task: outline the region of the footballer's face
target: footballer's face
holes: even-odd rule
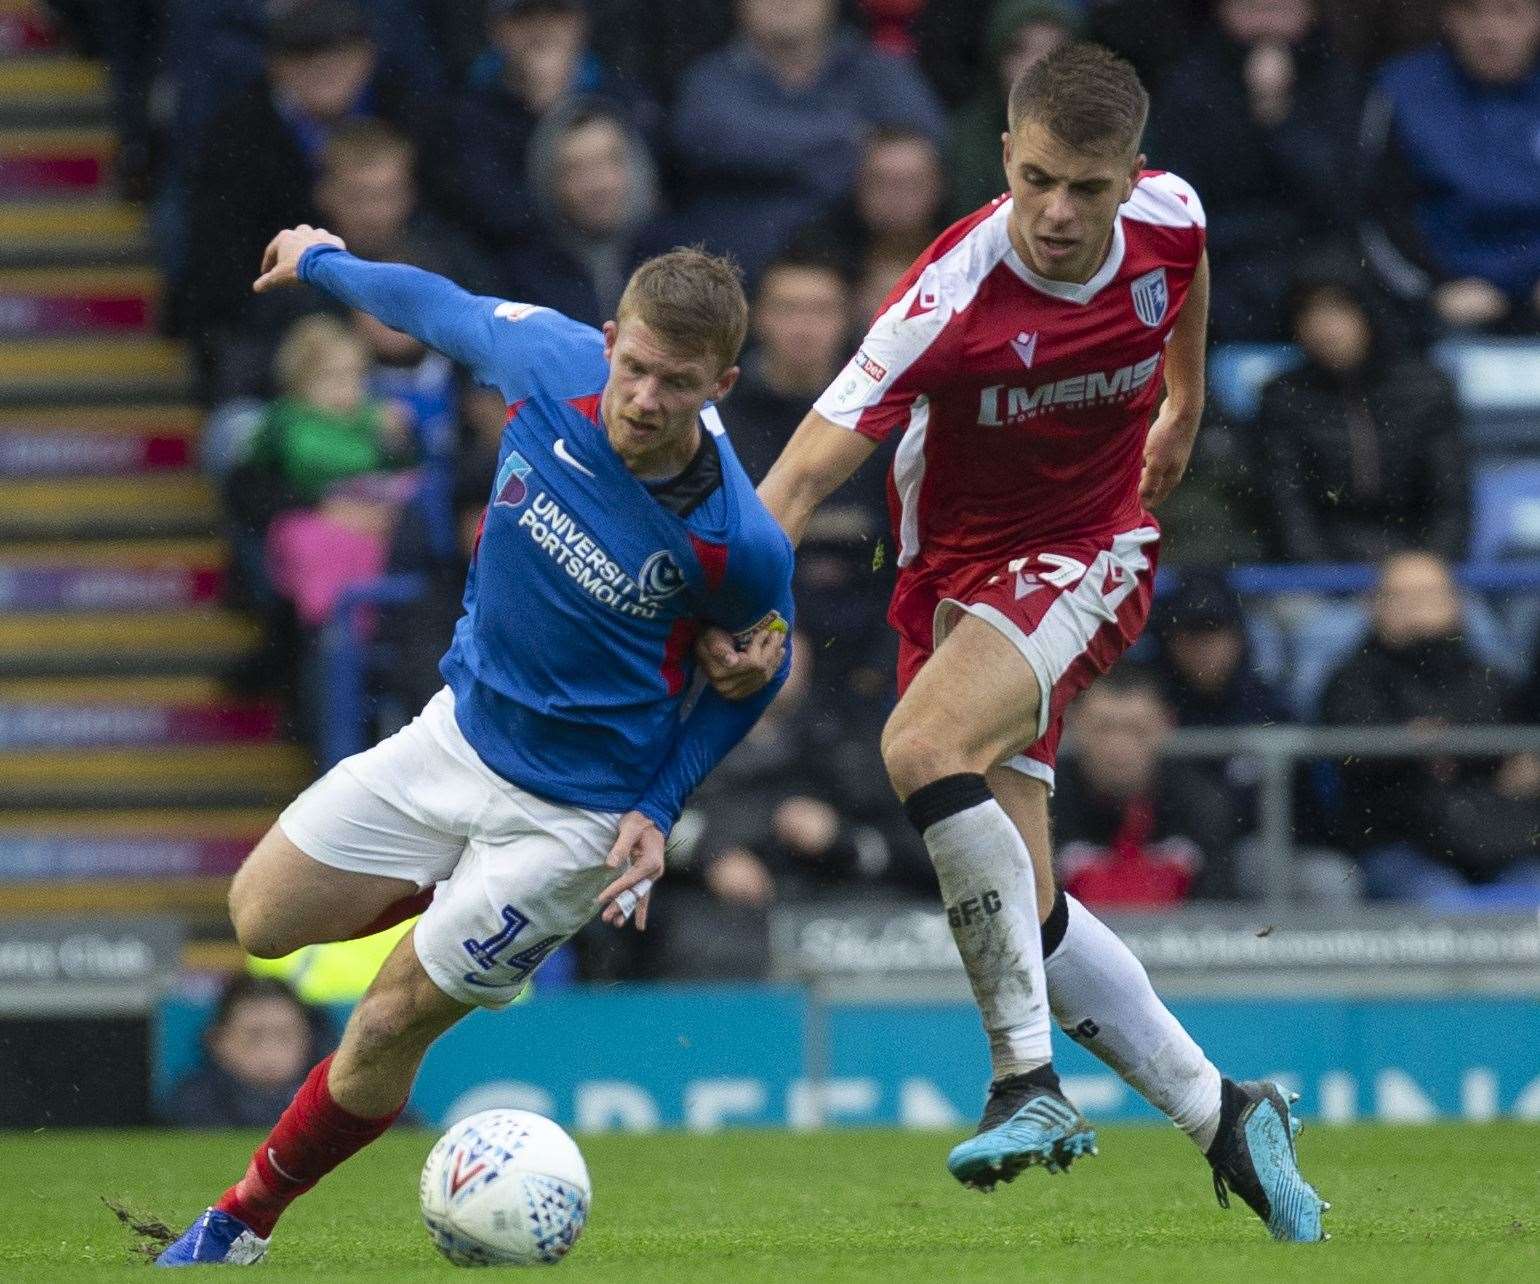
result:
[[[738,366],[719,371],[717,359],[707,351],[682,352],[655,333],[634,313],[604,324],[605,353],[611,371],[601,398],[600,414],[610,444],[632,473],[645,478],[664,478],[684,470],[699,443],[699,416],[705,403],[723,398],[737,380]]]
[[[1009,225],[1012,243],[1029,268],[1045,278],[1084,284],[1101,268],[1109,249],[1118,209],[1130,197],[1146,158],[1142,155],[1099,155],[1071,148],[1033,118],[1027,117],[1003,137],[1003,161],[1014,206]]]

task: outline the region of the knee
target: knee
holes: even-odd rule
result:
[[[281,958],[310,943],[302,939],[273,908],[249,896],[242,895],[233,887],[229,900],[230,917],[239,944],[246,953],[256,958],[265,959]]]
[[[896,710],[884,729],[881,744],[881,753],[891,784],[900,798],[907,798],[918,789],[942,777],[968,769],[963,755],[953,739],[932,719],[905,717],[902,709]]]

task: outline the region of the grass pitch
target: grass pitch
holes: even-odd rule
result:
[[[592,1220],[557,1279],[628,1281],[882,1281],[887,1284],[937,1280],[1292,1281],[1540,1281],[1540,1126],[1497,1124],[1474,1126],[1307,1128],[1300,1145],[1306,1173],[1333,1204],[1328,1245],[1276,1246],[1237,1199],[1226,1214],[1215,1205],[1207,1167],[1185,1139],[1168,1128],[1107,1128],[1098,1157],[1057,1178],[1033,1170],[990,1197],[957,1187],[942,1166],[951,1135],[885,1131],[588,1137],[580,1140],[596,1186]],[[0,1280],[118,1280],[141,1274],[127,1234],[99,1201],[106,1194],[182,1227],[245,1167],[256,1134],[0,1133]],[[456,1270],[437,1256],[418,1220],[415,1183],[433,1136],[404,1130],[371,1147],[294,1206],[281,1225],[260,1281],[372,1279],[444,1280]]]

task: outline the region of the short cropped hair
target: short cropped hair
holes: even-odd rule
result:
[[[720,372],[734,364],[744,343],[748,322],[748,306],[743,289],[741,269],[730,259],[711,254],[701,247],[679,248],[646,261],[633,272],[616,309],[617,322],[633,315],[672,346],[693,355],[708,354],[715,358]]]
[[[386,160],[401,160],[410,166],[415,161],[415,147],[407,137],[381,121],[363,118],[344,122],[331,133],[322,150],[322,170],[331,176],[346,170],[362,168]]]
[[[1138,150],[1149,112],[1149,97],[1131,63],[1102,47],[1085,41],[1066,44],[1024,72],[1012,87],[1008,104],[1008,119],[1012,132],[1028,117],[1044,126],[1053,136],[1071,148],[1096,155],[1131,155]]]

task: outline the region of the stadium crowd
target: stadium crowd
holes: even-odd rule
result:
[[[317,641],[342,589],[391,570],[423,575],[421,598],[380,612],[369,651],[377,735],[412,716],[435,690],[506,409],[434,352],[312,293],[250,294],[262,248],[279,227],[322,223],[361,255],[419,264],[480,292],[548,306],[595,325],[610,316],[630,268],[653,251],[691,242],[731,252],[745,268],[752,303],[751,342],[723,415],[751,477],[760,477],[910,261],[948,222],[998,195],[1005,91],[1022,69],[1066,40],[1093,38],[1129,57],[1153,92],[1149,164],[1182,174],[1205,201],[1212,268],[1215,393],[1187,482],[1162,517],[1165,576],[1150,637],[1077,705],[1055,805],[1062,879],[1087,904],[1135,909],[1247,896],[1259,805],[1255,762],[1171,760],[1160,752],[1173,729],[1306,722],[1350,726],[1540,723],[1535,596],[1468,597],[1453,572],[1460,564],[1540,556],[1539,412],[1540,214],[1540,0],[427,0],[58,0],[113,68],[124,188],[149,203],[175,303],[169,323],[194,349],[209,415],[204,464],[221,480],[243,602],[266,616],[268,641],[230,681],[296,694],[296,733],[318,738]],[[883,620],[890,568],[882,453],[820,516],[798,558],[798,668],[771,712],[704,787],[676,834],[675,866],[645,941],[589,933],[583,960],[589,974],[754,975],[764,967],[767,909],[826,897],[932,894],[930,863],[884,780],[877,735],[891,702],[894,642]],[[1299,895],[1316,900],[1407,899],[1450,905],[1540,902],[1540,758],[1521,756],[1301,764],[1295,795]],[[1517,358],[1530,419],[1493,434],[1453,376],[1448,353],[1473,339]],[[1255,562],[1376,567],[1363,602],[1318,587],[1242,600],[1226,570]],[[1472,506],[1478,484],[1528,477],[1512,511],[1530,515],[1495,529]]]

